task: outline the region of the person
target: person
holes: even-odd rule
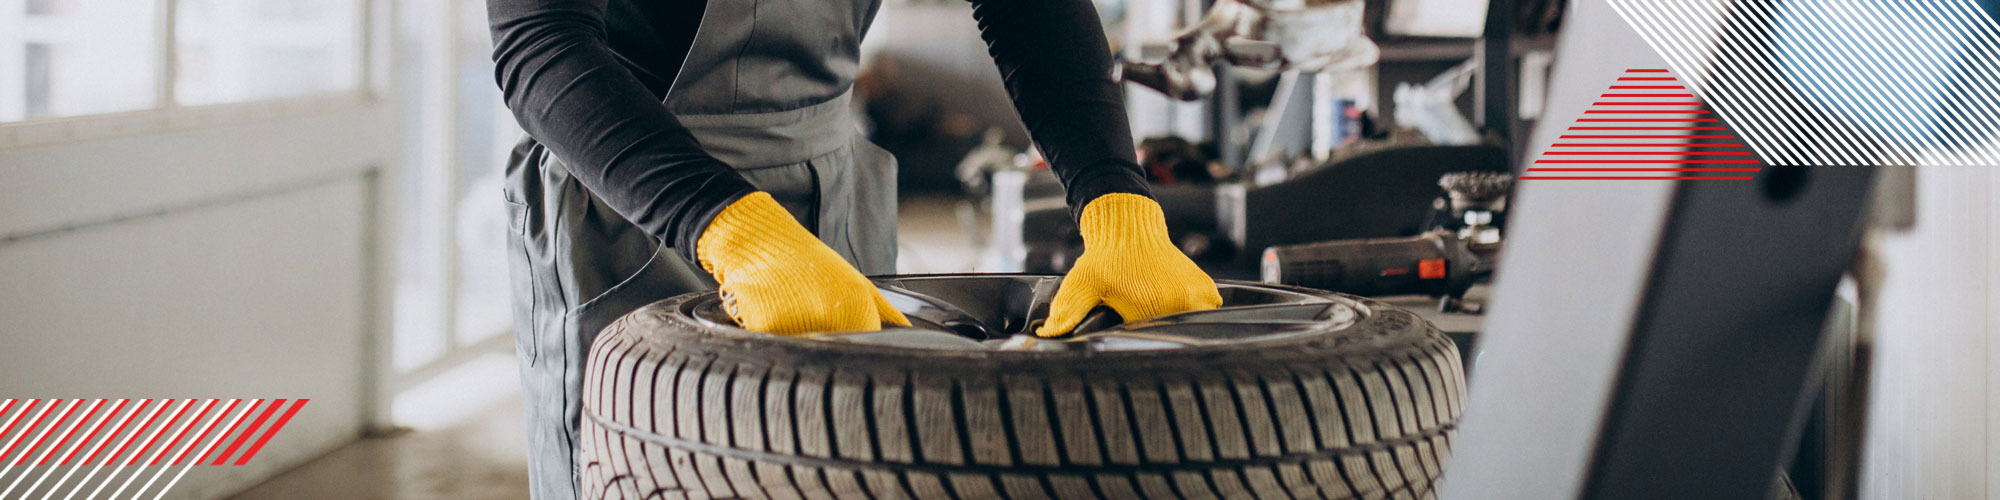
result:
[[[599,331],[627,312],[662,298],[719,286],[729,315],[747,329],[778,334],[879,329],[884,324],[908,324],[864,276],[895,272],[895,160],[860,136],[849,99],[863,36],[878,10],[879,0],[774,0],[706,2],[697,0],[487,0],[497,79],[506,103],[528,135],[515,149],[505,172],[517,345],[527,406],[533,496],[559,500],[576,496],[576,446],[584,356]],[[1131,321],[1220,305],[1214,282],[1174,246],[1138,166],[1106,39],[1090,0],[972,0],[974,18],[1026,127],[1064,184],[1087,249],[1061,284],[1040,335],[1063,335],[1101,302]]]

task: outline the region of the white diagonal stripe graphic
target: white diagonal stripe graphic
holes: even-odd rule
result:
[[[1854,36],[1855,27],[1831,24],[1844,18],[1832,14],[1833,7],[1823,5],[1816,9],[1808,9],[1801,5],[1784,5],[1778,15],[1760,18],[1759,22],[1768,25],[1784,19],[1792,19],[1803,33],[1808,33],[1813,37],[1811,45],[1831,48],[1823,52],[1801,52],[1827,58],[1828,62],[1820,68],[1827,73],[1822,81],[1840,76],[1831,73],[1844,69],[1861,77],[1847,79],[1861,86],[1860,92],[1848,96],[1871,95],[1878,96],[1887,101],[1878,114],[1891,116],[1894,120],[1907,123],[1917,119],[1908,112],[1914,107],[1908,86],[1900,79],[1886,75],[1908,72],[1907,68],[1888,68],[1874,49],[1874,41]],[[1904,146],[1906,161],[1915,161],[1921,157],[1920,147],[1901,141],[1888,141],[1893,145]],[[1850,116],[1853,120],[1880,123],[1879,116],[1856,117]]]
[[[16,488],[22,480],[32,473],[33,463],[29,462],[29,469],[24,470],[5,490],[0,490],[0,498],[4,498]],[[60,420],[49,424],[40,435],[30,442],[31,447],[39,445],[40,441],[61,424]],[[71,400],[70,404],[63,412],[58,414],[58,419],[66,418],[69,411],[82,403],[82,399]],[[24,451],[21,457],[24,461],[33,452],[32,448]],[[20,459],[10,463],[22,463]],[[82,418],[77,420],[80,424]]]
[[[191,426],[200,420],[200,416],[206,413],[206,411],[219,401],[215,399],[209,399],[194,415],[190,416],[186,423],[182,424],[181,428],[174,431],[177,435],[191,428]],[[147,462],[140,462],[138,467],[134,468],[136,472],[129,476],[127,480],[121,484],[119,488],[111,493],[108,498],[119,498],[119,495],[136,479],[143,474]],[[165,445],[148,460],[157,460],[165,454],[171,447],[171,443]],[[92,497],[96,496],[94,491]],[[183,408],[188,405],[183,404]],[[188,403],[192,403],[191,399]]]
[[[45,461],[58,450],[63,441],[87,420],[106,400],[97,398],[86,411],[84,415],[80,416],[65,429],[56,443],[51,443],[50,447],[37,459],[28,463],[30,469],[26,471],[19,477],[4,491],[0,491],[0,498],[5,498],[15,487],[19,482],[30,474],[33,468]],[[42,475],[23,492],[24,497],[32,493],[57,467],[48,467]],[[51,429],[56,425],[52,424]]]
[[[1800,161],[1797,144],[1801,139],[1792,134],[1799,129],[1785,118],[1768,95],[1772,90],[1750,75],[1756,74],[1756,58],[1739,50],[1743,34],[1732,28],[1744,24],[1739,13],[1728,8],[1727,3],[1715,3],[1715,16],[1710,19],[1696,20],[1684,18],[1673,19],[1678,10],[1660,2],[1651,2],[1652,11],[1655,15],[1668,18],[1667,22],[1657,24],[1672,29],[1686,29],[1690,22],[1715,23],[1715,39],[1710,50],[1719,61],[1725,61],[1729,64],[1715,64],[1709,67],[1708,75],[1718,93],[1743,97],[1751,102],[1740,112],[1755,117],[1738,128],[1755,150],[1759,144],[1770,144],[1773,151],[1768,157],[1780,163]],[[1728,113],[1738,104],[1731,100],[1717,100],[1713,103],[1729,102],[1729,108],[1718,107],[1718,111]]]
[[[1832,0],[1608,0],[1618,15],[1684,79],[1685,86],[1708,104],[1760,155],[1775,165],[1901,164],[1946,165],[2000,165],[2000,75],[2000,25],[1971,0],[1882,1]]]
[[[1699,53],[1712,49],[1719,41],[1711,40],[1705,45],[1703,39],[1691,31],[1696,25],[1678,26],[1651,2],[1634,2],[1624,9],[1617,3],[1612,4],[1629,23],[1657,27],[1650,31],[1642,31],[1642,37],[1650,32],[1650,44],[1666,58],[1673,70],[1687,79],[1689,92],[1698,95],[1712,95],[1734,91],[1722,83],[1726,79],[1712,79],[1697,62]],[[1783,155],[1783,151],[1757,147],[1768,140],[1759,133],[1770,128],[1756,125],[1764,124],[1766,118],[1754,112],[1733,112],[1736,102],[1709,101],[1719,114],[1737,117],[1739,121],[1751,126],[1735,127],[1743,142],[1759,152],[1770,151],[1767,155]],[[1705,11],[1718,12],[1721,7],[1718,3]],[[1703,9],[1689,9],[1684,4],[1679,12],[1690,12]],[[1716,19],[1703,19],[1706,24],[1720,24]]]
[[[188,471],[202,463],[202,458],[206,458],[209,452],[229,436],[231,431],[240,422],[265,400],[250,400],[250,406],[246,406],[227,426],[222,426],[222,434],[216,434],[216,440],[212,440],[202,451],[194,455],[194,460],[188,460],[188,464],[180,469],[180,474],[174,474],[174,480],[168,480],[165,486],[160,486],[160,494],[154,496],[154,500],[159,500],[166,497],[167,490],[174,490],[174,484],[178,484],[183,476],[188,476]],[[144,488],[139,491],[144,493]]]
[[[181,451],[173,455],[176,458],[185,456],[195,446],[202,440],[206,438],[205,434],[213,430],[215,426],[233,410],[233,406],[241,401],[239,398],[229,400],[231,406],[225,406],[222,412],[210,419],[208,423],[203,425],[203,430],[182,447]],[[142,497],[147,490],[168,470],[172,468],[173,460],[169,460],[166,464],[162,465],[141,487],[134,491],[134,498]]]
[[[1679,10],[1668,4],[1652,2],[1654,15],[1670,18],[1664,25],[1672,30],[1677,26],[1684,30],[1690,23],[1703,22],[1717,24],[1716,37],[1711,50],[1723,60],[1732,64],[1713,64],[1708,75],[1718,91],[1724,94],[1742,96],[1751,101],[1741,112],[1755,117],[1737,130],[1748,138],[1753,150],[1760,144],[1769,143],[1775,151],[1769,158],[1781,163],[1801,161],[1797,145],[1802,139],[1793,134],[1801,129],[1780,111],[1776,100],[1769,97],[1775,90],[1755,76],[1761,63],[1758,58],[1739,49],[1743,43],[1742,34],[1732,28],[1745,23],[1740,14],[1727,8],[1727,4],[1716,3],[1712,19],[1695,20],[1687,18],[1672,19]],[[1728,114],[1738,105],[1732,100],[1728,105],[1717,104],[1717,110]]]
[[[48,416],[56,407],[61,405],[61,400],[51,400],[51,403],[32,419],[28,421],[28,427],[22,429],[21,433],[16,435],[14,439],[10,441],[6,448],[0,448],[0,450],[11,451],[15,445],[20,444],[26,436],[33,434],[34,426],[39,425],[41,420]],[[0,467],[0,477],[4,477],[7,470],[12,468],[12,464],[16,463],[12,456],[7,457],[0,457]],[[51,423],[48,427],[44,428],[41,434],[27,442],[31,444],[38,441],[58,425]],[[63,410],[65,412],[79,404],[83,400],[70,400],[70,405]],[[22,450],[23,457],[32,453],[32,450]],[[63,415],[61,411],[55,415]]]
[[[141,448],[133,451],[133,460],[121,465],[114,465],[111,471],[101,483],[89,493],[84,495],[85,499],[92,498],[115,481],[118,475],[129,469],[143,471],[143,467],[133,467],[139,457],[143,455],[146,447],[166,431],[171,428],[181,413],[193,404],[194,400],[187,399],[170,411],[166,409],[171,403],[170,399],[163,403],[153,416],[149,416],[147,426],[156,416],[165,415],[169,419],[160,422],[158,426],[142,440],[132,441],[128,436],[128,442],[120,445],[120,449],[102,463],[100,467],[118,462],[127,444],[136,443],[140,444]],[[145,426],[134,431],[133,436],[139,435]]]
[[[78,464],[80,466],[71,468],[52,485],[42,499],[47,500],[51,498],[60,490],[61,486],[67,482],[83,464]],[[113,440],[114,435],[107,435],[94,446],[88,454],[84,455],[84,459],[87,463],[90,457],[99,452]],[[126,413],[113,428],[118,429],[129,423],[131,419],[137,415],[143,407],[143,402],[142,406]],[[104,421],[94,426],[84,440],[78,443],[79,450],[102,428]],[[105,415],[106,420],[115,415],[119,408],[130,401],[121,399],[119,407],[114,407],[113,413]],[[57,464],[61,465],[67,463],[66,459],[74,456],[78,451],[73,451],[65,455],[64,460]],[[32,492],[33,488],[28,491]]]
[[[107,498],[164,498],[199,465],[221,465],[234,457],[236,465],[245,465],[307,400],[299,399],[270,427],[262,427],[267,418],[282,411],[286,400],[252,399],[61,399],[45,399],[0,399],[0,463],[1,499],[73,500],[98,498],[112,483],[120,484]],[[241,455],[234,454],[245,443],[251,444]],[[8,479],[14,468],[21,472]],[[98,479],[107,466],[111,471]]]
[[[80,440],[68,450],[59,455],[46,455],[42,461],[46,461],[49,456],[57,458],[58,464],[46,467],[44,473],[22,493],[23,498],[30,495],[39,488],[44,481],[56,470],[60,468],[61,457],[67,457],[83,447],[90,438],[90,433],[94,432],[113,416],[112,413],[107,413],[91,426],[92,431],[87,431],[84,439]],[[100,399],[92,407],[92,412],[108,400]],[[50,451],[54,452],[61,443],[52,445]],[[86,417],[80,417],[77,423],[80,424],[90,413],[86,412]],[[76,429],[73,425],[72,432]],[[68,469],[73,472],[74,468]]]
[[[14,416],[6,419],[5,423],[0,423],[0,438],[4,438],[6,432],[10,432],[13,424],[20,416],[29,412],[31,408],[25,406],[18,412],[14,413]],[[13,405],[17,404],[20,400],[11,398],[5,400],[5,403],[0,405],[10,411]],[[5,416],[1,413],[0,416]]]
[[[1737,78],[1751,78],[1760,82],[1762,88],[1776,97],[1768,100],[1777,104],[1792,130],[1803,130],[1813,135],[1818,144],[1831,145],[1834,151],[1820,151],[1805,146],[1798,154],[1812,158],[1812,162],[1824,164],[1832,163],[1859,164],[1864,162],[1865,154],[1858,152],[1853,128],[1844,128],[1841,122],[1829,122],[1818,114],[1808,112],[1796,89],[1788,87],[1779,76],[1783,67],[1766,52],[1757,51],[1752,55],[1746,55],[1753,63],[1752,67],[1737,70]],[[1769,25],[1755,10],[1745,8],[1738,16],[1739,22],[1762,26]],[[1747,52],[1733,45],[1749,43],[1732,32],[1732,48],[1740,53]]]
[[[22,418],[32,411],[32,406],[39,402],[39,400],[30,400],[29,405],[24,407],[7,420],[4,424],[0,424],[0,432],[11,431],[15,424],[19,422]],[[21,435],[26,435],[32,430],[24,428],[14,439],[8,440],[7,444],[0,446],[0,452],[4,452],[9,449],[19,440]],[[48,407],[53,407],[56,403],[52,403],[42,411],[46,412]],[[6,456],[0,456],[0,460],[5,460]]]
[[[1909,36],[1898,36],[1895,28],[1902,24],[1901,19],[1886,19],[1883,11],[1891,3],[1867,4],[1873,8],[1865,12],[1857,9],[1856,5],[1843,2],[1833,2],[1832,7],[1837,11],[1844,12],[1856,19],[1866,21],[1868,28],[1890,35],[1882,37],[1883,43],[1873,48],[1877,58],[1898,62],[1898,67],[1907,71],[1904,75],[1921,73],[1922,64],[1929,64],[1928,60],[1921,59],[1925,51],[1911,46]],[[1937,95],[1928,95],[1913,86],[1921,84],[1905,78],[1899,80],[1910,90],[1910,100],[1914,102],[1911,111],[1936,105]],[[1951,127],[1945,128],[1942,134],[1952,136],[1955,142],[1965,143],[1964,125],[1955,114],[1945,114],[1943,120],[1950,122]],[[1960,162],[1969,163],[1973,160],[1960,150],[1945,150],[1944,154]]]
[[[1861,124],[1839,119],[1829,119],[1822,115],[1821,121],[1837,124],[1846,132],[1847,139],[1860,144],[1862,148],[1874,151],[1881,157],[1900,158],[1907,162],[1914,162],[1917,156],[1896,144],[1881,144],[1868,139],[1867,133]],[[1814,77],[1827,81],[1848,93],[1857,95],[1865,93],[1846,78],[1839,78],[1830,71],[1833,65],[1828,63],[1817,54],[1807,54],[1803,57],[1812,63],[1799,66],[1799,71],[1810,72]],[[1772,16],[1764,3],[1748,3],[1742,5],[1753,18],[1753,22],[1768,25]],[[1860,163],[1867,163],[1868,158],[1864,158]],[[1810,104],[1800,99],[1802,105]]]
[[[64,499],[68,500],[73,498],[86,487],[90,484],[90,480],[107,464],[116,461],[118,452],[128,445],[138,436],[143,433],[144,427],[161,414],[167,407],[171,405],[169,401],[162,401],[142,421],[141,427],[134,429],[112,449],[114,454],[92,468],[80,481],[76,486]],[[119,423],[120,427],[124,427],[130,420],[132,415],[138,414],[151,400],[147,400],[140,408],[136,409],[127,417],[127,421]],[[97,486],[100,490],[115,477],[115,473]],[[110,441],[111,436],[107,436],[106,442]],[[166,424],[162,424],[163,429]]]
[[[1994,108],[2000,104],[1991,100],[1992,95],[1987,95],[1981,103],[1981,96],[1962,85],[1951,86],[1954,96],[1951,109],[1963,109],[1979,114],[1979,120],[1983,121],[1978,135],[1991,136],[2000,130],[2000,116],[1996,116]],[[1922,31],[1932,35],[1948,32],[1974,33],[1977,29],[1967,29],[1956,24],[1949,26],[1940,23],[1954,22],[1956,18],[1948,10],[1951,5],[1923,4],[1923,8],[1931,10],[1929,15],[1915,17],[1925,25]],[[1964,73],[1981,80],[1977,83],[2000,89],[2000,83],[1994,80],[1991,72],[1996,71],[1991,51],[1974,37],[1966,38],[1968,52],[1977,51],[1986,55],[1962,58],[1981,67]],[[1976,146],[1981,152],[1984,161],[1992,162],[2000,159],[2000,144],[1988,141],[1982,145]],[[1937,58],[1948,50],[1943,41],[1930,36],[1925,38],[1934,53],[1925,53],[1927,57]],[[1936,59],[1937,63],[1942,64],[1949,61]]]
[[[1728,33],[1720,27],[1725,23],[1726,13],[1723,4],[1714,2],[1702,9],[1671,8],[1658,2],[1646,2],[1643,9],[1635,9],[1633,18],[1660,28],[1663,42],[1679,47],[1676,56],[1669,64],[1678,72],[1693,75],[1690,91],[1698,95],[1739,95],[1745,93],[1740,87],[1745,84],[1733,67],[1718,66],[1704,68],[1699,62],[1703,53],[1726,48]],[[1758,146],[1787,140],[1784,135],[1768,136],[1770,131],[1777,128],[1778,119],[1763,111],[1764,103],[1760,102],[1747,106],[1729,100],[1709,100],[1708,104],[1724,117],[1737,116],[1743,125],[1731,128],[1749,147],[1767,155],[1767,160],[1784,161],[1791,152],[1786,148]],[[1705,26],[1714,26],[1705,44],[1695,30]],[[1701,18],[1692,17],[1696,11],[1706,14]]]
[[[1997,30],[1991,19],[1968,3],[1952,3],[1930,6],[1940,14],[1940,18],[1932,21],[1955,31],[1966,33],[1965,40],[1967,52],[1960,58],[1979,67],[1965,73],[1978,75],[1987,89],[2000,88],[2000,78],[1996,78],[1993,73],[2000,70],[2000,30]],[[1968,103],[1966,107],[1985,111],[1990,119],[2000,125],[2000,103],[2000,95],[1992,92],[1976,93],[1967,88],[1967,94],[1975,98],[1977,102]],[[2000,143],[1988,140],[1996,157],[2000,157]]]
[[[59,400],[50,400],[49,404],[43,407],[42,411],[38,413],[33,418],[28,420],[28,427],[22,428],[20,432],[3,447],[0,447],[0,452],[9,452],[26,436],[33,433],[35,425],[56,407],[60,405]],[[0,478],[4,478],[13,463],[10,456],[0,455]],[[28,409],[23,409],[24,415]],[[24,450],[24,454],[29,453]]]
[[[1803,114],[1805,118],[1792,118],[1787,124],[1794,130],[1826,130],[1830,125],[1818,115],[1803,112],[1801,98],[1795,89],[1787,87],[1779,76],[1783,68],[1782,64],[1771,60],[1769,52],[1757,51],[1756,64],[1751,67],[1738,69],[1734,68],[1736,78],[1753,78],[1767,83],[1764,87],[1767,92],[1784,94],[1775,98],[1761,101],[1760,106],[1772,101],[1785,108],[1783,112],[1794,116]],[[1792,157],[1804,156],[1812,163],[1863,163],[1862,157],[1853,155],[1853,134],[1843,134],[1838,139],[1825,136],[1816,137],[1817,143],[1833,146],[1849,154],[1830,158],[1826,151],[1818,151],[1808,145],[1790,144]],[[1769,21],[1760,13],[1746,5],[1735,18],[1737,23],[1755,26],[1769,26]],[[1729,30],[1731,48],[1740,53],[1744,51],[1735,47],[1747,46],[1752,42],[1733,30]],[[1768,37],[1769,29],[1760,31],[1760,35]],[[1839,81],[1839,85],[1846,85],[1846,81]],[[1800,122],[1815,123],[1805,126]],[[1848,128],[1843,132],[1853,132]]]

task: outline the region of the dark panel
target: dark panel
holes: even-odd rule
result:
[[[1611,403],[1585,491],[1585,499],[1726,499],[1765,500],[1776,472],[1796,447],[1800,420],[1813,394],[1807,387],[1835,286],[1856,249],[1875,167],[1768,167],[1753,181],[1686,182],[1679,188],[1632,335],[1632,342]]]

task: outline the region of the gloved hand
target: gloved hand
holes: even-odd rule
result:
[[[1156,202],[1144,196],[1112,192],[1087,203],[1080,217],[1080,230],[1086,249],[1063,280],[1051,305],[1048,319],[1035,333],[1042,337],[1060,336],[1075,328],[1089,311],[1099,303],[1108,305],[1127,321],[1140,321],[1170,314],[1216,308],[1222,303],[1218,290],[1212,279],[1176,247],[1169,238],[1161,208]]]
[[[744,329],[786,335],[816,332],[879,330],[882,322],[905,326],[910,324],[904,315],[892,307],[867,278],[802,226],[767,193],[759,191],[736,200],[715,217],[696,242],[698,262],[719,282],[725,311]]]

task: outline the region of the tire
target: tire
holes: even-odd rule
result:
[[[1359,313],[1342,321],[1321,318],[1288,322],[1302,334],[1156,350],[1106,351],[1071,350],[1029,351],[939,350],[754,334],[713,321],[714,293],[684,295],[648,305],[611,324],[592,346],[584,388],[578,482],[585,498],[771,498],[1058,499],[1211,498],[1431,498],[1463,405],[1464,377],[1454,343],[1410,312],[1373,301],[1298,288],[1223,282],[1226,301],[1260,290],[1337,302]],[[932,276],[877,279],[885,290],[916,290],[942,297],[953,284],[974,283],[964,295],[992,298],[976,289],[996,280],[1043,280],[1036,290],[1047,289],[1054,278]]]

